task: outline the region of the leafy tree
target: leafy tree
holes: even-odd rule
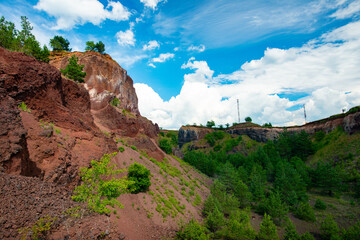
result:
[[[245,118],[245,120],[247,123],[251,123],[252,122],[252,118],[248,116],[248,117]]]
[[[22,30],[19,32],[18,37],[20,41],[23,46],[26,45],[26,40],[28,40],[30,38],[34,38],[34,36],[31,32],[33,28],[31,25],[31,24],[26,16],[21,16],[21,24]]]
[[[258,240],[279,240],[275,224],[272,221],[270,216],[266,214],[265,214],[260,226],[260,230],[257,237]]]
[[[66,51],[70,52],[71,50],[71,48],[69,48],[70,42],[66,39],[61,36],[56,35],[53,39],[50,39],[50,45],[53,49],[53,51]]]
[[[77,63],[79,58],[74,55],[72,55],[72,57],[68,59],[69,63],[65,68],[66,69],[60,69],[60,70],[62,73],[63,74],[70,79],[74,80],[75,82],[82,83],[84,82],[84,77],[86,76],[86,72],[83,72],[84,65],[80,65]]]
[[[72,197],[73,200],[81,202],[86,202],[90,210],[100,213],[110,213],[110,209],[106,207],[109,206],[108,205],[112,207],[116,206],[123,207],[117,199],[119,195],[126,192],[130,182],[123,178],[115,178],[115,176],[125,171],[124,170],[116,169],[116,165],[110,163],[112,157],[116,156],[116,153],[111,154],[105,154],[99,161],[91,160],[91,168],[80,168],[80,172],[79,174],[83,183],[75,188],[74,193]],[[109,181],[109,177],[112,177]]]
[[[206,127],[211,128],[215,126],[215,123],[212,119],[211,121],[207,121]]]
[[[166,138],[161,138],[159,141],[159,146],[162,150],[168,154],[171,154],[172,152],[172,148],[171,144],[170,139]]]
[[[94,43],[94,41],[88,41],[86,42],[86,46],[85,50],[88,51],[94,51],[98,52],[102,54],[104,54],[105,50],[105,46],[103,42],[99,41],[98,43]]]
[[[176,235],[176,239],[183,240],[209,240],[209,236],[207,234],[207,229],[195,220],[193,219],[191,219],[188,224],[184,225],[181,225],[180,229],[177,233]]]
[[[356,240],[360,239],[360,221],[354,225],[345,230],[342,231],[342,239],[347,240]]]
[[[150,170],[148,169],[144,166],[136,162],[132,164],[131,164],[128,170],[128,179],[133,182],[129,185],[129,189],[131,193],[136,193],[143,192],[147,191],[151,184],[150,177]]]

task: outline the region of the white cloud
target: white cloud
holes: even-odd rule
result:
[[[149,41],[147,45],[146,43],[143,47],[143,49],[144,51],[149,50],[153,50],[157,48],[160,48],[160,44],[155,40],[151,40],[153,41]]]
[[[77,25],[82,25],[89,22],[95,25],[98,25],[105,20],[108,19],[116,21],[123,21],[128,20],[131,14],[126,7],[125,7],[119,2],[109,1],[105,9],[104,6],[100,1],[96,0],[64,0],[60,1],[56,0],[40,0],[34,7],[35,9],[45,11],[49,15],[56,18],[56,25],[52,28],[56,30],[63,29],[70,29]]]
[[[202,44],[198,46],[191,45],[187,50],[190,51],[195,51],[200,53],[205,51],[205,46]]]
[[[153,9],[154,10],[156,9],[157,5],[161,2],[166,2],[166,0],[140,0],[145,6]]]
[[[195,73],[187,74],[184,76],[184,80],[188,82],[209,82],[212,78],[214,71],[211,70],[208,65],[206,61],[193,61],[196,59],[192,56],[187,63],[182,65],[181,68],[183,69],[187,69],[187,68],[195,70]]]
[[[333,17],[337,19],[343,19],[352,17],[356,14],[358,15],[360,12],[360,0],[355,0],[357,1],[352,2],[348,5],[343,8],[338,9],[336,12],[331,15],[331,17]]]
[[[236,100],[239,99],[241,120],[250,115],[255,122],[260,123],[271,122],[275,125],[283,125],[304,124],[302,108],[295,111],[287,109],[305,104],[309,121],[315,120],[339,113],[344,108],[348,109],[360,104],[360,42],[360,22],[353,22],[326,34],[298,48],[282,49],[267,49],[261,59],[253,60],[242,65],[240,69],[230,74],[214,76],[214,71],[210,69],[206,61],[196,61],[193,57],[181,67],[185,69],[194,70],[194,73],[184,74],[184,83],[179,94],[168,101],[163,101],[155,91],[145,84],[134,84],[139,100],[139,107],[142,114],[165,128],[178,128],[184,124],[191,123],[205,124],[208,120],[212,119],[218,124],[237,122]],[[299,99],[291,100],[291,95],[297,92],[304,92],[309,95]],[[231,84],[220,84],[224,80],[234,82]],[[279,93],[287,93],[284,98],[279,97]]]
[[[157,67],[152,63],[148,63],[148,66],[155,68]]]
[[[128,69],[127,70],[132,67],[132,65],[139,61],[148,57],[147,55],[143,54],[138,54],[140,55],[134,54],[128,54],[121,52],[111,53],[111,55],[114,59],[115,59],[117,63],[124,68]]]
[[[116,33],[116,36],[118,44],[122,46],[134,46],[136,41],[135,38],[134,34],[132,30],[132,27],[129,27],[131,28],[125,31],[120,31]]]
[[[175,51],[179,51],[179,47],[175,47],[174,50]]]
[[[160,54],[159,57],[154,58],[153,57],[152,62],[157,62],[162,63],[172,58],[174,58],[175,55],[172,53],[163,53],[165,54]]]

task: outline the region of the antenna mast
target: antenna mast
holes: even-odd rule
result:
[[[305,104],[303,104],[304,113],[305,125],[306,123],[306,113]]]
[[[237,99],[237,103],[238,117],[238,123],[240,123],[240,117],[239,104],[239,99]]]

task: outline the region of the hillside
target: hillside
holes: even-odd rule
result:
[[[121,67],[109,57],[92,52],[76,53],[84,63],[87,76],[85,84],[79,84],[63,77],[56,67],[62,56],[55,56],[50,65],[36,60],[21,53],[13,52],[0,48],[0,116],[0,185],[1,197],[0,216],[0,239],[33,238],[41,223],[49,225],[42,233],[48,239],[160,239],[166,236],[172,237],[179,228],[178,222],[194,218],[200,220],[202,203],[207,197],[211,180],[182,161],[164,153],[157,145],[158,127],[139,114],[131,79]],[[124,193],[118,199],[124,208],[114,207],[109,215],[90,212],[85,204],[71,200],[74,189],[82,183],[79,176],[80,168],[84,167],[89,168],[92,160],[98,160],[105,154],[114,153],[118,153],[110,161],[120,169],[125,169],[135,162],[144,165],[151,172],[151,186],[147,191],[136,194]],[[113,98],[120,99],[120,105],[114,106],[110,104]]]
[[[181,127],[178,133],[179,144],[184,160],[215,180],[209,197],[205,203],[203,229],[197,229],[211,239],[271,239],[305,239],[359,239],[360,235],[360,154],[359,107],[356,107],[341,115],[328,118],[297,127],[283,128],[270,128],[252,124],[241,124],[225,129],[218,129],[190,126]],[[274,234],[269,238],[262,237],[262,225],[267,234]]]

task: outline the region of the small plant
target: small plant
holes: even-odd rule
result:
[[[25,240],[30,233],[30,238],[34,240],[43,239],[51,228],[57,219],[56,217],[52,218],[49,216],[47,215],[43,218],[41,218],[36,221],[34,225],[30,228],[29,227],[23,228],[20,229],[19,232],[22,236],[21,237],[22,240]]]
[[[116,165],[110,163],[111,158],[117,154],[115,153],[111,154],[105,154],[99,161],[91,160],[91,168],[81,168],[79,174],[83,182],[82,185],[76,187],[72,199],[79,202],[86,202],[89,209],[100,214],[105,213],[109,213],[112,211],[107,207],[108,205],[112,207],[116,206],[123,207],[117,199],[119,195],[126,192],[129,184],[133,183],[123,178],[117,178],[113,177],[125,171],[120,169],[115,169]],[[112,175],[112,179],[106,181],[105,178],[111,177]]]
[[[120,100],[116,97],[112,99],[110,103],[110,105],[116,107],[120,106],[121,103]]]
[[[84,65],[79,65],[78,62],[79,58],[74,55],[72,57],[68,59],[69,63],[65,68],[66,69],[60,69],[60,70],[62,74],[70,79],[74,80],[76,82],[81,83],[85,82],[84,79],[86,75],[86,72],[83,72]]]
[[[321,210],[325,210],[327,207],[326,203],[323,201],[319,199],[316,199],[314,207],[317,209]]]
[[[125,148],[121,146],[117,149],[121,152],[124,152],[125,150]]]
[[[131,149],[132,149],[136,151],[137,151],[137,148],[136,147],[132,145],[131,147],[130,145]]]
[[[200,205],[202,201],[201,197],[197,192],[194,200],[193,203],[194,206],[196,206]]]
[[[296,209],[295,212],[295,216],[299,218],[300,219],[311,222],[315,222],[316,220],[316,218],[314,212],[309,203],[304,203],[302,201]]]
[[[26,112],[30,113],[31,111],[24,102],[21,102],[18,106],[19,109]]]
[[[128,179],[133,182],[129,185],[129,189],[131,193],[135,193],[144,192],[149,188],[151,184],[150,179],[150,170],[146,168],[146,167],[136,162],[132,163],[134,164],[131,164],[128,170]]]

